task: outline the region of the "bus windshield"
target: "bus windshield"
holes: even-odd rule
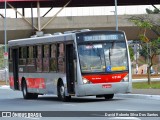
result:
[[[126,46],[125,42],[121,42],[113,41],[114,42],[100,43],[102,44],[96,43],[86,44],[78,45],[78,51],[80,60],[80,64],[82,73],[102,72],[108,72],[121,71],[128,70],[128,64],[127,53]]]

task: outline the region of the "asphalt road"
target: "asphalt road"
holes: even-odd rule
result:
[[[109,120],[129,120],[159,120],[160,118],[160,117],[137,117],[136,115],[127,117],[115,116],[114,115],[115,113],[120,112],[124,112],[131,111],[141,113],[143,113],[143,111],[160,111],[160,100],[144,99],[130,98],[116,97],[115,96],[113,100],[109,100],[107,101],[102,98],[89,97],[77,98],[73,97],[71,101],[71,102],[60,102],[56,96],[49,95],[41,96],[36,100],[24,100],[22,97],[22,93],[19,91],[15,91],[8,89],[0,89],[0,110],[1,112],[6,111],[28,111],[33,112],[38,111],[60,111],[60,116],[65,116],[66,114],[67,113],[61,111],[73,111],[68,114],[75,114],[76,117],[56,117],[50,118],[52,117],[47,117],[47,118],[42,116],[42,118],[37,117],[35,118],[21,118],[17,117],[11,118],[7,118],[1,117],[0,120],[34,120],[32,119],[41,120],[65,120],[63,119],[70,120]],[[90,117],[86,117],[85,114],[82,118],[79,114],[79,116],[76,116],[76,112],[72,112],[75,111],[96,111],[94,112],[89,112]],[[105,113],[109,115],[110,111],[113,111],[113,117],[105,117]],[[98,111],[103,111],[102,113]],[[52,113],[55,114],[54,112]]]

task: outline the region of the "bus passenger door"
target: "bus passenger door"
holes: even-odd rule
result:
[[[75,73],[76,69],[75,71],[74,58],[74,49],[73,44],[67,44],[66,47],[66,68],[67,82],[68,93],[73,94],[75,93],[74,87],[75,83],[75,77],[76,71]]]
[[[18,61],[19,58],[18,53],[18,49],[12,49],[12,54],[13,64],[12,62],[13,66],[13,74],[14,84],[14,88],[15,90],[19,90],[19,86],[18,73],[18,63],[19,59]]]

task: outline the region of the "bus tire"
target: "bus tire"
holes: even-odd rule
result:
[[[108,100],[113,99],[114,95],[115,94],[108,94],[103,96],[106,98],[104,99]]]
[[[26,99],[37,99],[38,98],[38,94],[36,93],[28,93],[28,91],[26,81],[23,81],[22,84],[22,88],[23,98]]]
[[[38,94],[36,93],[30,93],[31,95],[31,99],[37,99],[38,98]]]
[[[65,96],[65,90],[63,82],[61,81],[59,84],[57,90],[58,88],[58,98],[64,102],[66,102],[70,101],[71,97],[72,96]]]

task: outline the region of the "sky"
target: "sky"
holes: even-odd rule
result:
[[[101,15],[114,15],[115,7],[111,6],[103,6],[99,7],[78,7],[68,8],[68,7],[62,10],[58,15],[59,16],[84,16]],[[117,10],[118,14],[119,15],[140,14],[144,14],[146,13],[145,9],[148,8],[153,10],[154,9],[153,6],[149,5],[146,5],[142,6],[118,6]],[[7,17],[14,18],[15,18],[15,13],[13,9],[7,9]],[[59,9],[62,9],[60,8],[53,8],[46,17],[50,17],[56,14]],[[31,9],[27,8],[25,10],[25,17],[31,17]],[[51,8],[41,8],[40,11],[40,15],[42,16]],[[37,10],[35,7],[33,10],[33,17],[37,17]],[[4,9],[0,9],[0,14],[6,15]],[[22,13],[22,9],[18,9],[19,12]],[[156,5],[157,8],[160,8],[160,5]],[[20,14],[19,16],[18,14],[18,18],[21,18]]]

